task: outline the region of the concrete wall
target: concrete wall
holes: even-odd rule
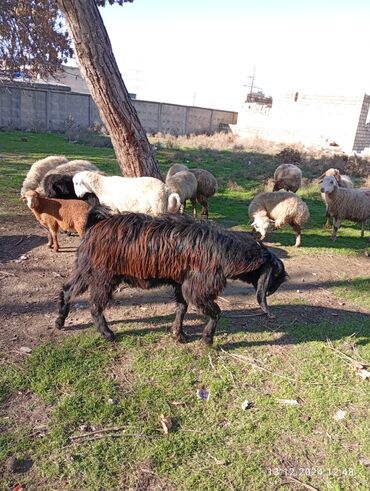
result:
[[[341,97],[337,96],[319,96],[303,94],[288,94],[274,97],[272,107],[264,106],[254,103],[246,103],[239,113],[238,122],[233,131],[245,137],[259,137],[275,141],[290,143],[300,142],[307,146],[325,147],[334,142],[347,152],[355,151],[359,152],[370,145],[370,135],[369,126],[366,122],[370,105],[370,96]]]
[[[0,83],[0,126],[21,129],[48,130],[62,131],[66,130],[71,121],[82,128],[86,128],[101,121],[97,108],[90,95],[72,92],[69,88],[37,83],[26,85],[22,83]],[[213,133],[219,131],[221,124],[235,124],[237,120],[237,113],[235,112],[146,101],[132,100],[142,124],[147,132],[153,133],[161,132],[179,135],[195,133]]]

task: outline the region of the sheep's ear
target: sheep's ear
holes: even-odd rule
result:
[[[255,225],[255,221],[254,220],[251,224],[251,227],[255,227],[256,223]]]
[[[20,197],[20,200],[24,202],[26,201],[26,197],[25,196],[21,196],[23,197]]]
[[[275,224],[275,220],[269,219],[269,223],[274,224]]]

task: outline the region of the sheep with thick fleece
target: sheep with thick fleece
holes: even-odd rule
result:
[[[343,188],[351,189],[354,187],[351,178],[347,175],[341,175],[339,169],[331,168],[323,173],[319,178],[322,182],[323,177],[327,176],[331,176],[335,177],[337,181],[339,186]],[[322,199],[324,200],[326,208],[326,218],[325,227],[330,227],[330,214],[328,211],[328,207],[326,201],[326,197],[325,193],[321,193]]]
[[[49,198],[68,199],[79,199],[76,194],[74,189],[73,180],[73,175],[55,174],[50,174],[45,177],[43,181],[44,191],[45,196]],[[92,193],[86,193],[81,199],[87,202],[92,206],[95,206],[99,204],[98,198]]]
[[[166,176],[166,179],[179,172],[184,171],[188,171],[189,169],[186,165],[182,164],[174,163],[169,169]]]
[[[166,185],[172,192],[177,193],[180,197],[181,204],[180,208],[180,212],[183,213],[186,205],[186,200],[189,198],[192,204],[193,215],[196,216],[196,204],[197,186],[197,182],[196,177],[192,173],[187,170],[183,170],[169,176],[167,173],[166,180]]]
[[[34,191],[37,189],[45,175],[51,170],[56,168],[58,166],[66,163],[69,161],[63,156],[50,156],[43,159],[37,161],[33,163],[30,169],[27,174],[22,186],[21,191],[21,197],[23,197],[26,191],[32,190]]]
[[[84,171],[92,171],[102,173],[100,174],[105,175],[105,173],[101,172],[97,166],[86,160],[76,159],[78,160],[72,160],[65,163],[57,166],[56,168],[52,169],[46,173],[36,190],[39,193],[43,195],[47,195],[45,191],[45,180],[47,180],[49,176],[54,175],[68,175],[72,176],[79,172]]]
[[[294,193],[300,188],[302,180],[302,173],[300,169],[296,165],[287,163],[281,165],[277,167],[274,173],[274,183],[273,192],[283,189],[287,191],[291,191]]]
[[[156,178],[150,177],[140,177],[132,178],[117,176],[103,176],[95,172],[83,171],[78,173],[73,177],[73,181],[76,195],[80,198],[87,193],[94,193],[98,198],[100,203],[108,207],[115,213],[126,211],[140,212],[151,215],[156,215],[168,212],[177,213],[181,205],[180,196],[176,193],[172,193],[169,189],[163,182]]]
[[[218,190],[218,184],[216,178],[208,171],[204,169],[199,168],[193,169],[188,169],[188,167],[182,164],[173,164],[170,168],[167,174],[167,177],[175,174],[181,171],[188,170],[193,173],[197,180],[197,194],[196,199],[202,206],[201,215],[205,216],[208,220],[208,198],[214,195]],[[196,215],[196,209],[195,212]]]
[[[277,192],[266,192],[258,194],[251,202],[248,209],[250,219],[253,220],[252,227],[261,234],[261,240],[264,240],[269,230],[280,228],[286,224],[290,224],[296,234],[296,239],[295,246],[298,247],[301,245],[301,229],[309,217],[309,211],[307,206],[300,197],[290,192],[282,191]]]
[[[361,237],[364,237],[364,229],[366,221],[370,219],[370,191],[358,189],[349,189],[340,187],[334,176],[324,176],[320,189],[321,193],[325,193],[325,201],[327,204],[328,213],[333,216],[333,223],[332,240],[335,241],[337,237],[337,232],[343,220],[350,220],[361,224]]]
[[[48,247],[53,248],[56,253],[59,249],[57,235],[59,228],[71,232],[77,232],[81,238],[84,234],[85,225],[90,205],[84,201],[80,200],[72,200],[54,199],[42,197],[35,191],[26,191],[22,200],[26,201],[27,205],[41,225],[47,228],[48,232]]]

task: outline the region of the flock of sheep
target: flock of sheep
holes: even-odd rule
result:
[[[164,284],[173,285],[176,302],[176,317],[171,330],[176,339],[184,340],[182,324],[189,302],[210,318],[203,331],[203,340],[208,343],[212,342],[220,312],[215,300],[225,286],[227,278],[238,279],[254,285],[258,302],[265,313],[269,315],[266,298],[284,282],[287,276],[282,262],[258,240],[246,232],[232,232],[207,221],[200,222],[183,214],[188,199],[191,203],[194,218],[197,202],[202,205],[201,215],[208,218],[208,199],[216,193],[218,188],[216,178],[205,169],[191,169],[181,164],[174,164],[168,171],[165,182],[151,177],[130,178],[118,176],[108,176],[91,163],[84,160],[67,161],[65,157],[51,156],[33,163],[23,183],[21,196],[42,226],[48,230],[48,246],[58,251],[58,229],[77,233],[84,239],[77,251],[75,269],[70,279],[60,292],[56,327],[61,328],[69,312],[70,299],[89,289],[91,313],[98,329],[107,339],[113,339],[114,335],[107,325],[103,312],[114,290],[122,281],[134,286],[147,289]],[[302,182],[302,171],[294,164],[282,164],[275,170],[273,191],[259,193],[250,203],[248,211],[252,226],[264,239],[269,231],[289,223],[296,235],[296,247],[301,246],[301,230],[309,216],[308,207],[296,193]],[[336,169],[329,169],[322,177],[320,189],[326,205],[327,220],[333,219],[333,241],[342,220],[347,219],[361,223],[363,237],[365,223],[370,217],[370,190],[354,189],[350,178],[339,173]]]

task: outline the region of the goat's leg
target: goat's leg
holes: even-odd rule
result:
[[[72,284],[68,284],[64,286],[59,294],[58,303],[58,316],[55,322],[55,327],[58,329],[63,329],[65,321],[69,313],[70,309],[70,302],[72,294]]]
[[[336,241],[337,236],[337,232],[340,227],[341,223],[342,220],[337,218],[333,217],[333,224],[332,237],[332,241]]]
[[[188,337],[183,330],[183,320],[188,308],[188,305],[185,300],[182,293],[181,286],[177,285],[175,288],[176,312],[176,316],[174,321],[171,327],[171,334],[177,341],[181,342],[185,342]]]
[[[112,281],[103,281],[100,283],[96,282],[94,286],[90,291],[90,311],[96,327],[99,332],[107,339],[111,341],[114,340],[115,336],[113,332],[109,328],[106,320],[103,314],[103,312],[109,301],[111,297],[113,290],[118,284]]]
[[[293,222],[291,225],[296,234],[296,238],[295,247],[300,247],[301,243],[301,229],[300,225],[297,224]]]
[[[202,340],[208,345],[212,345],[215,331],[217,326],[218,321],[221,315],[221,310],[219,306],[214,301],[210,300],[208,302],[201,305],[197,305],[203,314],[208,315],[210,319],[203,329]]]
[[[63,286],[62,290],[59,294],[58,305],[58,316],[55,322],[55,327],[58,329],[62,329],[70,310],[70,304],[72,297],[75,297],[83,293],[87,290],[88,286],[88,281],[81,273],[77,271],[74,275],[73,279]]]
[[[365,226],[365,221],[364,221],[362,222],[361,223],[361,238],[365,237],[364,236]]]

